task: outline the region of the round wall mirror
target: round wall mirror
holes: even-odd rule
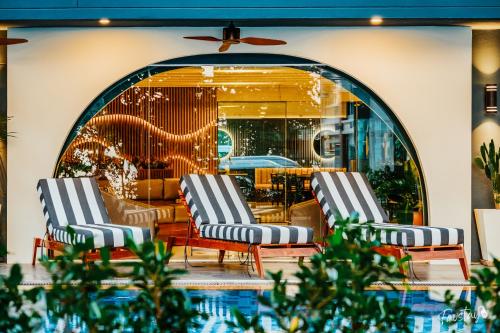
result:
[[[233,149],[233,140],[231,136],[227,131],[222,129],[218,129],[218,138],[217,142],[218,146],[218,158],[220,159],[224,159],[230,156],[231,153]]]
[[[335,150],[338,143],[337,140],[338,139],[333,130],[320,130],[315,136],[313,140],[313,150],[320,158],[325,159],[330,159],[336,156]]]

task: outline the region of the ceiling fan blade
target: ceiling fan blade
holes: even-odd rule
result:
[[[220,46],[219,51],[220,52],[224,52],[228,50],[230,48],[231,44],[232,43],[222,42],[224,43]]]
[[[27,39],[17,38],[0,38],[0,45],[11,45],[25,43],[29,41]]]
[[[287,44],[286,41],[280,40],[263,38],[253,37],[246,37],[244,38],[240,38],[239,41],[243,43],[254,45],[283,45]]]
[[[197,40],[208,41],[212,41],[217,42],[222,41],[221,39],[210,36],[186,36],[182,38],[189,39]]]

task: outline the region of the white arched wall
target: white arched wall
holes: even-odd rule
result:
[[[251,52],[284,54],[311,59],[339,69],[353,76],[373,90],[396,113],[412,139],[420,157],[428,192],[430,226],[454,226],[466,229],[466,251],[470,252],[471,111],[471,30],[464,27],[318,28],[243,28],[243,35],[287,39],[288,45],[276,47],[255,47],[239,44],[229,52]],[[220,28],[57,28],[34,29],[9,29],[9,36],[27,38],[29,43],[8,48],[8,112],[12,119],[9,123],[9,130],[17,134],[8,141],[8,262],[30,262],[33,237],[44,234],[44,221],[35,187],[38,179],[51,176],[61,148],[74,122],[97,95],[122,77],[149,64],[178,57],[216,52],[218,44],[185,40],[181,36],[194,35],[219,35]]]

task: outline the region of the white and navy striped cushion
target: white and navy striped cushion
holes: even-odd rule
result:
[[[378,224],[374,223],[370,225],[381,232],[372,234],[372,239],[376,238],[382,245],[393,245],[409,247],[427,246],[454,245],[463,244],[464,240],[464,233],[462,229],[454,228],[431,227],[402,225],[394,224]],[[362,231],[363,239],[367,240],[369,237],[366,229]]]
[[[361,223],[371,221],[378,223],[385,223],[389,222],[389,218],[377,199],[365,175],[357,172],[316,172],[312,174],[311,184],[313,191],[326,217],[331,228],[334,224],[338,213],[343,219],[347,218],[355,212],[359,213],[359,220]]]
[[[126,245],[126,239],[129,238],[133,240],[136,244],[141,244],[152,239],[151,238],[149,230],[144,228],[112,224],[94,224],[92,225],[76,225],[70,226],[75,231],[75,237],[73,241],[70,234],[67,230],[68,227],[54,227],[52,233],[53,239],[67,244],[84,243],[88,239],[92,239],[92,248],[113,247],[122,247]]]
[[[255,244],[304,244],[313,242],[313,232],[312,228],[288,226],[280,226],[256,224],[251,225],[237,224],[230,225],[214,224],[204,224],[200,226],[200,237],[225,240]]]
[[[365,175],[355,172],[317,172],[312,175],[312,188],[330,227],[334,226],[337,213],[343,218],[348,218],[352,213],[357,212],[361,223],[373,221],[372,227],[382,230],[379,236],[379,241],[383,244],[388,245],[409,246],[407,247],[420,246],[455,245],[464,243],[464,233],[462,229],[454,228],[428,227],[389,224],[388,217],[378,201]],[[368,236],[366,231],[364,237]]]
[[[180,185],[197,226],[200,230],[200,237],[257,244],[301,244],[313,242],[313,229],[303,227],[279,226],[258,224],[246,202],[237,183],[233,177],[226,175],[203,175],[192,174],[181,177]]]
[[[53,227],[72,225],[101,224],[110,222],[107,211],[96,181],[94,178],[84,177],[82,178],[57,178],[43,179],[39,180],[37,188],[42,205],[44,214],[49,225]]]
[[[94,239],[95,249],[105,246],[118,247],[124,246],[124,235],[130,235],[133,240],[140,244],[147,240],[151,240],[151,231],[147,228],[142,228],[111,224],[103,199],[95,179],[87,177],[82,178],[61,178],[41,179],[38,183],[37,188],[49,231],[56,240],[70,244],[70,239],[65,227],[70,225],[78,235],[76,241],[83,242],[90,237]]]
[[[197,227],[203,224],[256,224],[256,221],[242,194],[240,189],[234,177],[226,175],[207,175],[189,174],[181,177],[180,182],[180,186],[194,219]]]

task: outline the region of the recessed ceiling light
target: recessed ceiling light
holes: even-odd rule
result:
[[[110,22],[111,21],[107,18],[102,18],[99,20],[99,24],[104,25],[108,25]]]
[[[490,22],[472,22],[464,23],[464,25],[469,26],[473,29],[471,30],[500,30],[500,21],[492,21]]]
[[[379,25],[383,23],[383,18],[380,16],[376,15],[371,17],[370,22],[373,25]]]

